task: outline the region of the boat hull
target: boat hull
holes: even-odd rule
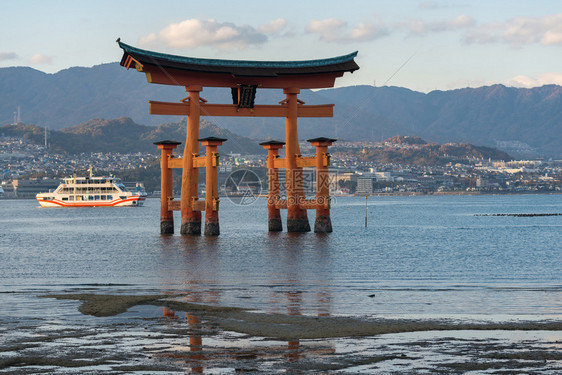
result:
[[[131,196],[124,199],[117,199],[110,201],[64,201],[57,199],[49,199],[47,200],[41,197],[36,197],[41,207],[139,207],[143,205],[146,197],[140,196]]]

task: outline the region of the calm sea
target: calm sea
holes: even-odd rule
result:
[[[65,315],[78,317],[76,302],[39,298],[43,294],[60,293],[141,294],[183,294],[183,300],[209,306],[240,307],[268,314],[370,318],[455,319],[459,321],[559,320],[562,315],[562,216],[538,216],[534,217],[492,216],[487,214],[522,213],[539,214],[562,213],[562,195],[503,195],[499,196],[439,196],[369,197],[367,201],[367,228],[365,224],[366,202],[365,197],[336,197],[332,209],[333,233],[324,235],[276,233],[267,233],[267,210],[263,198],[250,205],[236,205],[225,198],[221,200],[220,215],[221,235],[217,238],[179,236],[179,216],[174,236],[159,235],[159,200],[150,198],[142,208],[40,208],[34,200],[0,200],[0,323],[18,327],[39,320],[53,322]],[[14,352],[4,350],[0,358],[13,358]],[[314,212],[309,210],[310,223],[314,224]],[[554,332],[556,340],[562,340],[560,331]],[[7,341],[18,343],[13,333]]]

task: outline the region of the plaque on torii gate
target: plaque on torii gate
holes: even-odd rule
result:
[[[126,44],[117,39],[118,44],[124,51],[120,64],[127,69],[132,68],[145,74],[149,83],[184,86],[189,95],[177,102],[149,101],[149,114],[187,116],[187,135],[182,158],[174,158],[171,151],[178,145],[159,144],[166,162],[162,161],[162,180],[171,181],[171,168],[182,168],[182,184],[180,202],[174,201],[170,188],[162,181],[161,198],[161,233],[173,233],[173,210],[181,210],[181,234],[201,234],[201,211],[206,209],[206,235],[218,235],[218,217],[212,208],[218,210],[218,197],[206,196],[206,200],[213,200],[214,204],[199,201],[197,192],[199,173],[198,168],[206,167],[208,173],[217,173],[217,169],[206,163],[218,164],[218,152],[216,158],[199,156],[199,116],[286,117],[285,159],[280,159],[276,151],[283,146],[264,145],[276,159],[268,161],[269,172],[284,167],[286,174],[287,201],[268,199],[269,212],[277,216],[276,208],[287,209],[287,231],[292,232],[311,231],[306,210],[314,208],[321,213],[321,223],[316,222],[315,231],[320,232],[331,231],[331,225],[325,224],[329,217],[329,190],[325,187],[320,189],[318,180],[316,199],[306,200],[302,183],[302,167],[319,167],[324,178],[330,158],[326,147],[336,140],[324,138],[311,140],[317,147],[316,157],[306,158],[301,156],[298,142],[297,121],[298,117],[332,117],[334,104],[307,105],[297,97],[301,89],[333,88],[336,79],[347,72],[353,72],[359,68],[354,59],[358,52],[333,58],[301,61],[260,61],[226,60],[195,58],[160,53],[141,49]],[[211,104],[199,96],[204,87],[218,87],[231,88],[233,104]],[[286,98],[277,105],[254,105],[254,97],[257,89],[282,89]],[[280,230],[280,218],[270,216],[270,231]],[[213,222],[209,224],[207,218],[209,212]],[[318,190],[327,196],[319,196]]]

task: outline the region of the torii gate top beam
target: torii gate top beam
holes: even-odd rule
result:
[[[311,89],[333,87],[336,78],[340,77],[346,72],[353,72],[360,67],[354,62],[357,52],[333,58],[298,61],[256,61],[205,59],[172,55],[139,49],[123,43],[118,38],[117,42],[124,52],[120,64],[128,69],[131,66],[146,74],[148,83],[154,83],[184,86],[221,87],[235,87],[239,85],[257,85],[261,88],[283,89],[288,88]]]

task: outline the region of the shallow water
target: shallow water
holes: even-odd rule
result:
[[[562,333],[558,327],[562,313],[562,216],[521,217],[480,215],[506,213],[562,213],[561,195],[524,195],[514,196],[368,197],[368,227],[365,229],[365,198],[336,198],[332,211],[333,233],[329,235],[268,233],[265,199],[248,206],[236,206],[224,198],[221,202],[221,236],[216,238],[159,235],[159,200],[148,200],[142,208],[39,209],[35,201],[0,201],[0,317],[3,329],[0,333],[0,371],[30,373],[40,370],[101,373],[108,370],[151,374],[154,368],[211,373],[233,372],[243,362],[242,368],[273,372],[289,369],[307,371],[323,369],[330,372],[455,371],[455,363],[478,357],[477,343],[498,349],[512,345],[512,350],[496,349],[497,356],[513,351],[512,358],[489,360],[506,366],[486,365],[486,360],[464,371],[497,371],[517,368],[535,353],[536,363],[521,372],[538,370],[555,372],[561,369],[561,359],[548,353],[561,349]],[[137,306],[114,318],[96,318],[79,314],[77,301],[37,297],[50,294],[92,293],[96,294],[181,295],[174,300],[209,306],[238,307],[275,317],[290,316],[319,319],[328,327],[330,316],[357,319],[357,324],[371,321],[388,322],[398,319],[409,322],[403,333],[373,334],[362,338],[341,336],[301,339],[298,346],[266,340],[259,335],[244,333],[255,321],[191,311],[206,328],[191,328],[183,311],[175,309],[176,318],[162,317],[162,307]],[[93,362],[90,368],[77,357],[70,365],[14,361],[29,352],[29,359],[37,352],[80,346],[74,340],[90,342],[82,355]],[[501,331],[486,330],[499,322],[529,322],[555,322],[546,332],[527,324]],[[189,335],[198,330],[204,349],[213,352],[202,360],[189,344]],[[458,325],[442,336],[427,321],[455,321]],[[485,323],[476,334],[462,329],[476,322]],[[193,368],[187,365],[186,358],[170,354],[180,351],[197,363]],[[105,332],[106,347],[98,348],[98,332]],[[433,351],[448,352],[452,355],[435,361]],[[153,353],[158,342],[166,347],[159,356]],[[408,344],[412,341],[425,342],[414,350]],[[52,338],[38,343],[33,339],[42,335]],[[176,332],[169,338],[161,333],[170,329]],[[150,339],[145,331],[162,339]],[[70,337],[59,337],[68,330]],[[315,215],[309,210],[311,224]]]

